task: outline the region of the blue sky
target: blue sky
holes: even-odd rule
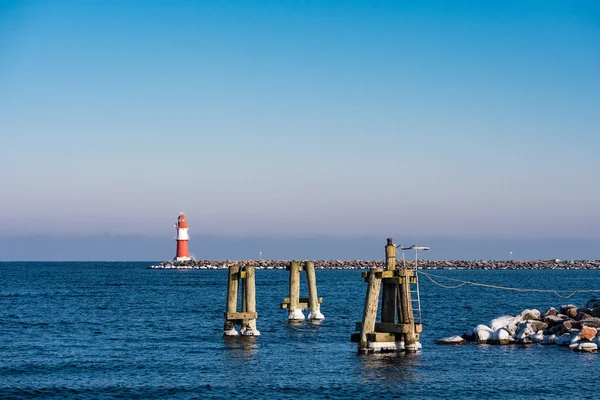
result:
[[[459,238],[479,237],[518,238],[600,238],[600,158],[600,4],[596,1],[342,1],[213,1],[18,1],[0,1],[0,188],[0,236],[170,235],[178,211],[186,211],[195,234],[252,237],[286,236],[397,237],[412,235]]]

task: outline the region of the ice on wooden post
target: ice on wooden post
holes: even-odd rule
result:
[[[255,266],[245,266],[245,276],[243,296],[245,307],[244,311],[251,315],[256,313],[255,286]],[[245,336],[259,336],[260,334],[256,327],[256,318],[243,319],[241,333]]]
[[[288,320],[304,320],[305,318],[303,310],[300,306],[300,272],[301,266],[298,261],[292,261],[290,265],[289,294],[289,303]]]
[[[373,268],[368,274],[368,285],[363,314],[360,336],[359,350],[367,350],[368,348],[367,335],[375,331],[375,327],[379,300],[379,295],[381,287],[381,278],[383,270],[382,268]]]
[[[312,320],[322,320],[326,317],[320,312],[320,305],[317,293],[316,275],[315,270],[315,266],[313,261],[305,261],[305,270],[307,278],[308,292],[308,296],[310,311],[308,318]]]
[[[390,237],[387,241],[385,249],[386,256],[385,261],[386,268],[374,268],[362,275],[368,283],[362,323],[357,323],[358,332],[351,334],[351,340],[358,343],[359,352],[400,351],[420,351],[419,335],[423,329],[420,319],[420,303],[417,270],[408,269],[404,267],[404,262],[401,268],[396,267],[396,248]],[[382,291],[381,298],[381,322],[376,322],[380,291]],[[415,321],[413,305],[413,301],[418,302],[416,309],[419,313],[419,324]],[[412,246],[410,250],[425,250],[428,248]],[[416,293],[416,299],[411,298],[411,293]],[[411,285],[416,286],[411,290]]]
[[[238,287],[240,266],[233,265],[229,266],[228,277],[228,288],[226,310],[227,315],[228,314],[237,312]],[[224,325],[224,336],[237,336],[238,332],[235,328],[235,320],[228,320],[226,317]]]
[[[224,336],[237,336],[239,332],[235,329],[236,325],[240,325],[240,333],[245,336],[257,336],[261,334],[256,328],[256,321],[258,314],[256,311],[256,300],[255,298],[256,290],[254,274],[255,270],[254,266],[248,266],[241,268],[238,266],[230,266],[228,276],[228,289],[224,328]],[[238,313],[237,308],[238,289],[240,285],[240,279],[242,282],[242,311]]]

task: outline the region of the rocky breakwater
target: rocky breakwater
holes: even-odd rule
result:
[[[154,269],[225,269],[232,265],[247,266],[252,265],[257,269],[270,269],[285,270],[292,260],[190,260],[188,261],[166,261],[160,264],[148,267]],[[315,262],[315,268],[322,269],[344,269],[359,270],[377,267],[384,267],[384,261],[364,260],[320,260]]]
[[[600,269],[600,260],[571,260],[567,261],[555,260],[534,260],[530,261],[504,260],[419,260],[419,269],[430,270],[487,270],[562,269]],[[188,261],[168,261],[149,267],[155,269],[223,269],[231,265],[238,265],[243,266],[252,265],[259,269],[285,269],[291,260],[190,260]],[[319,269],[339,269],[360,270],[378,267],[384,267],[384,261],[380,260],[316,260],[315,267]],[[407,266],[414,268],[414,260],[406,262]]]
[[[527,309],[515,316],[504,315],[492,320],[488,325],[481,324],[476,326],[471,333],[441,339],[436,342],[440,344],[464,344],[468,342],[499,345],[539,343],[545,345],[568,346],[570,350],[582,352],[596,352],[600,343],[600,301],[599,297],[594,297],[582,307],[578,307],[572,304],[562,305],[557,309],[552,307],[543,313],[535,309]]]

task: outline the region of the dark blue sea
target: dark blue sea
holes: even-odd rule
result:
[[[568,303],[583,305],[590,296],[581,294],[565,301],[551,294],[519,293],[468,286],[453,290],[440,288],[421,276],[424,329],[421,354],[358,355],[349,338],[356,321],[360,321],[366,288],[359,271],[317,270],[319,296],[323,297],[322,311],[326,318],[321,324],[290,325],[279,305],[288,294],[287,271],[263,270],[256,271],[258,322],[261,337],[222,338],[227,279],[226,270],[147,270],[152,263],[53,262],[35,263],[0,262],[0,398],[262,398],[287,399],[338,398],[417,398],[440,399],[479,398],[599,398],[600,388],[597,377],[600,366],[600,354],[573,353],[566,348],[539,345],[515,346],[468,345],[461,347],[447,347],[434,344],[435,339],[462,333],[503,314],[515,314],[526,308],[546,309]],[[600,288],[600,271],[435,271],[446,276],[499,285],[567,290]]]

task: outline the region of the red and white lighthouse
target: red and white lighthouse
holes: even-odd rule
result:
[[[177,243],[176,255],[175,260],[178,261],[186,261],[191,259],[189,252],[188,245],[189,237],[188,230],[188,226],[185,215],[182,211],[178,217],[177,224],[173,226],[176,228],[176,234],[175,239]]]

